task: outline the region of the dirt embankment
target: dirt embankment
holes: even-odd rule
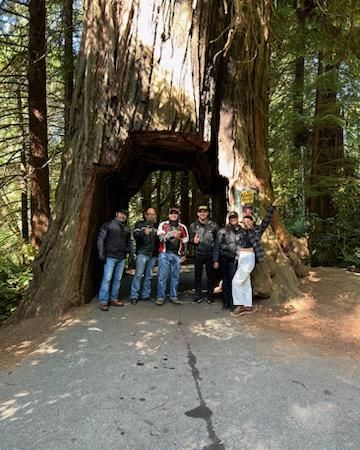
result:
[[[312,270],[307,278],[303,280],[301,285],[302,295],[290,299],[284,304],[276,308],[268,308],[265,301],[259,306],[256,321],[257,325],[276,329],[289,335],[292,339],[301,340],[317,345],[328,354],[348,356],[356,358],[360,358],[360,274],[349,272],[342,269],[320,267]]]

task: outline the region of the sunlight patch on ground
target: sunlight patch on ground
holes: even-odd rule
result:
[[[22,392],[20,392],[15,395],[16,398],[25,397],[29,395],[30,395],[30,393],[26,391]]]
[[[317,274],[316,272],[312,271],[310,271],[307,278],[310,282],[316,282],[314,283],[321,281],[321,279]]]
[[[342,339],[346,341],[347,340],[353,340],[351,338],[360,339],[360,305],[357,305],[348,316],[342,319],[344,325],[341,331],[340,331]]]
[[[285,302],[283,307],[286,312],[291,314],[293,312],[307,312],[312,310],[316,305],[316,301],[310,294],[306,294],[301,297],[291,298],[289,301]],[[283,318],[286,320],[287,316]]]
[[[6,348],[6,351],[10,352],[15,351],[16,355],[21,355],[27,351],[30,346],[32,342],[27,340],[26,341],[22,341],[20,344],[14,345],[11,346]]]
[[[328,402],[319,402],[319,403],[311,405],[310,404],[305,406],[298,403],[296,403],[291,407],[290,412],[290,417],[294,419],[298,423],[307,428],[311,429],[324,431],[327,430],[332,431],[336,423],[335,417],[336,415],[336,408],[332,403]]]
[[[255,328],[250,329],[248,326],[246,328],[242,327],[236,327],[234,321],[230,319],[224,318],[219,319],[209,319],[202,323],[193,323],[190,327],[193,334],[200,336],[204,336],[212,339],[221,340],[228,340],[240,335],[246,335],[247,337],[254,338],[255,336],[254,332]]]
[[[58,352],[62,353],[63,351],[64,350],[59,350],[52,341],[54,341],[55,337],[51,337],[44,342],[39,345],[37,349],[30,353],[30,355],[42,355],[58,353]]]
[[[33,407],[29,408],[36,402],[27,402],[21,405],[17,403],[17,399],[11,399],[0,403],[0,422],[7,420],[13,421],[17,420],[16,414],[21,411],[25,414],[29,414],[33,412],[34,408]]]

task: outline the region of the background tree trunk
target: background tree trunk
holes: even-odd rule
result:
[[[182,172],[180,178],[180,199],[181,219],[183,223],[188,224],[190,223],[190,206],[189,191],[190,187],[189,182],[189,173],[187,172]]]
[[[339,63],[333,64],[326,64],[324,61],[324,56],[321,51],[319,55],[318,66],[318,81],[315,110],[314,130],[312,142],[311,172],[310,183],[311,196],[309,199],[309,212],[317,214],[322,220],[334,216],[335,210],[331,194],[337,186],[338,179],[344,167],[344,154],[343,131],[341,125],[340,107],[337,99],[338,73]],[[327,120],[323,126],[325,116]],[[330,116],[332,120],[330,125],[329,121]]]
[[[29,32],[28,89],[30,149],[29,164],[31,188],[31,240],[33,245],[38,248],[48,228],[50,215],[50,203],[49,174],[47,144],[47,120],[46,97],[46,75],[45,52],[46,47],[45,30],[46,9],[44,0],[30,0],[29,5]]]
[[[18,317],[22,315],[58,313],[73,305],[83,303],[95,293],[90,271],[96,259],[94,244],[99,225],[113,215],[116,202],[126,205],[131,195],[138,190],[148,170],[192,170],[195,174],[197,183],[205,193],[223,193],[224,184],[219,174],[231,180],[243,178],[247,184],[253,179],[262,178],[266,187],[266,197],[271,199],[272,193],[266,146],[267,104],[267,48],[271,2],[267,0],[237,2],[227,11],[228,2],[199,0],[195,2],[189,0],[160,2],[155,0],[117,2],[113,1],[87,0],[85,4],[85,18],[71,114],[71,137],[64,159],[60,183],[57,193],[55,216],[35,264],[35,276],[27,296],[18,311]],[[282,295],[296,291],[295,276],[289,264],[284,264],[284,257],[274,239],[264,289],[257,282],[255,292],[265,297],[271,294],[271,277],[275,272],[274,261],[282,261],[280,282]]]
[[[64,0],[63,9],[64,43],[64,90],[65,88],[64,97],[64,110],[65,145],[67,145],[69,139],[70,125],[70,113],[72,97],[73,93],[74,73],[73,39],[73,0]]]
[[[28,203],[28,169],[27,171],[28,162],[27,164],[28,156],[27,135],[25,131],[25,123],[23,115],[23,107],[22,103],[20,85],[17,90],[18,115],[19,119],[20,131],[21,151],[20,158],[20,178],[21,200],[21,231],[24,242],[29,242],[29,238]]]

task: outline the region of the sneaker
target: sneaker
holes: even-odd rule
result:
[[[102,311],[108,311],[109,308],[107,303],[99,303],[99,306]]]
[[[158,299],[157,299],[155,303],[157,304],[155,305],[162,306],[165,302],[165,300],[160,298]]]
[[[207,303],[210,304],[214,304],[215,302],[215,300],[213,299],[206,298]]]
[[[183,301],[182,301],[177,298],[173,298],[175,299],[170,300],[170,302],[176,305],[180,305],[183,304]]]
[[[131,304],[136,305],[138,302],[139,301],[135,298],[131,298],[133,299],[130,299]]]
[[[192,303],[194,304],[198,304],[202,303],[203,299],[201,298],[195,298]]]

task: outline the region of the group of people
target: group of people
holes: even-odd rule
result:
[[[167,285],[169,280],[169,297],[171,303],[178,305],[183,303],[178,297],[178,289],[181,263],[185,262],[190,242],[194,247],[195,285],[195,295],[193,303],[205,301],[210,304],[214,303],[215,271],[219,269],[222,280],[222,293],[223,309],[231,309],[232,315],[239,316],[253,312],[252,300],[251,273],[257,262],[264,260],[264,253],[260,238],[270,223],[276,206],[274,202],[268,209],[265,217],[258,226],[251,215],[244,216],[240,224],[237,211],[233,211],[228,214],[228,224],[222,228],[210,219],[208,205],[200,205],[197,210],[197,220],[187,228],[180,220],[180,211],[178,207],[169,208],[168,219],[158,224],[156,210],[150,206],[144,211],[143,220],[137,223],[132,233],[136,243],[136,259],[135,274],[132,280],[130,291],[131,304],[136,305],[139,300],[150,301],[153,271],[157,261],[158,267],[156,305],[161,306],[165,303]],[[114,219],[103,224],[98,235],[97,245],[100,259],[104,261],[104,271],[99,293],[99,303],[101,311],[107,311],[110,306],[123,306],[124,302],[119,300],[119,291],[127,257],[132,251],[131,231],[127,223],[128,211],[122,209],[117,211]],[[202,277],[204,266],[206,270],[207,286],[207,294],[203,297],[202,284]]]

